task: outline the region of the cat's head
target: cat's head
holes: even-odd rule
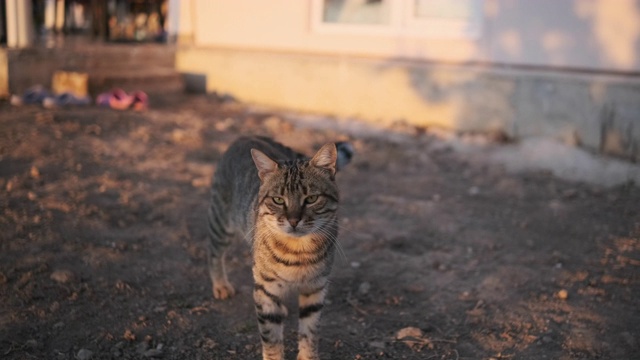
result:
[[[336,213],[338,206],[339,193],[335,180],[337,153],[335,144],[325,144],[310,160],[298,160],[279,162],[270,158],[259,150],[252,149],[251,153],[261,181],[258,202],[259,209],[258,214],[270,229],[295,237],[300,237],[314,233],[322,233],[332,226],[336,226]]]

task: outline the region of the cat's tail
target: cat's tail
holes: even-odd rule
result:
[[[351,162],[351,160],[355,153],[355,151],[352,144],[348,142],[340,141],[342,142],[336,142],[335,145],[337,150],[337,154],[336,169],[338,171],[342,170],[345,166]]]

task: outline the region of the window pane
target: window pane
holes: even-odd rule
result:
[[[393,0],[324,0],[323,7],[323,22],[329,23],[352,24],[389,24],[391,19],[390,12],[390,2]]]
[[[415,0],[415,12],[414,16],[418,18],[429,18],[452,19],[470,19],[474,17],[475,13],[476,0]]]

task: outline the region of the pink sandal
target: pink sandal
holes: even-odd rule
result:
[[[96,98],[96,105],[108,107],[119,110],[125,110],[131,107],[134,101],[134,97],[128,94],[122,89],[117,88],[108,92],[102,93]]]
[[[132,104],[132,108],[137,111],[143,111],[147,109],[148,107],[148,97],[146,93],[142,91],[137,91],[132,94],[133,99]]]

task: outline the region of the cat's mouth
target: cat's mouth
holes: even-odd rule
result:
[[[286,234],[293,237],[301,237],[305,236],[309,234],[309,230],[300,226],[296,227],[287,226],[285,229],[283,229]]]
[[[298,228],[293,228],[289,227],[286,231],[288,235],[299,236],[305,235],[306,233],[306,231],[304,231]]]

